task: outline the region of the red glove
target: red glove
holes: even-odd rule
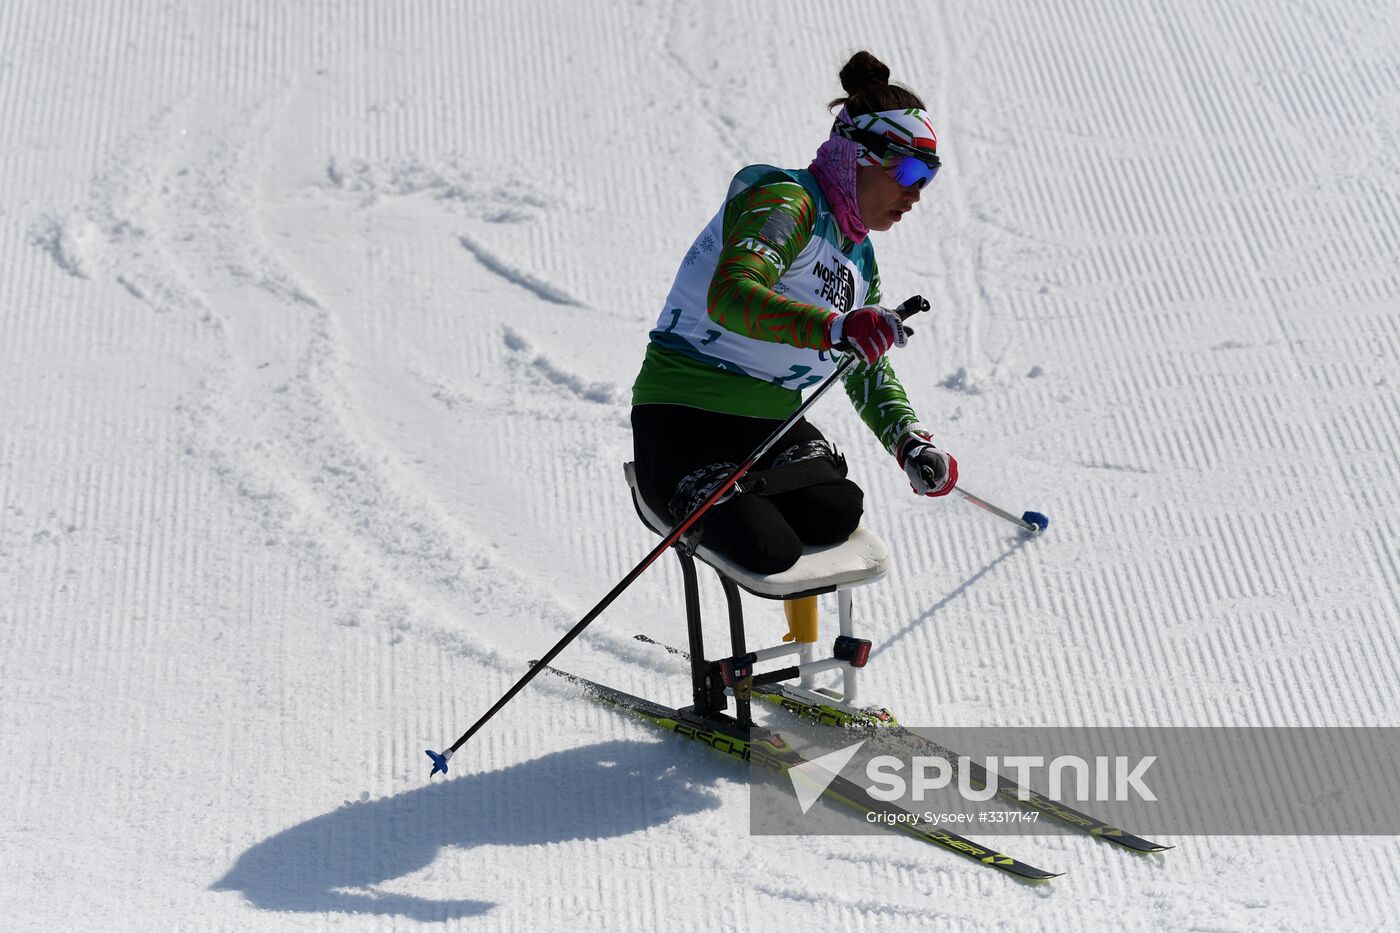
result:
[[[955,488],[958,477],[957,461],[949,454],[932,443],[930,434],[916,429],[900,447],[897,456],[897,461],[908,477],[912,488],[916,494],[934,497],[945,496]]]
[[[865,363],[875,362],[892,347],[903,347],[907,344],[908,334],[897,312],[878,306],[867,306],[852,312],[831,317],[828,327],[829,342],[834,349],[853,352]]]

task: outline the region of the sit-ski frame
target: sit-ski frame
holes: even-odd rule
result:
[[[736,703],[736,719],[741,725],[752,726],[749,694],[746,686],[800,678],[799,684],[786,686],[784,691],[816,704],[855,709],[858,668],[864,664],[864,655],[858,663],[833,656],[818,660],[816,643],[792,641],[750,652],[747,648],[739,583],[717,568],[713,568],[721,582],[728,611],[732,657],[719,661],[706,658],[695,556],[692,547],[680,541],[673,547],[682,565],[693,692],[692,712],[712,718],[724,716],[727,705],[726,673],[734,674],[733,661],[744,659],[749,677],[740,677],[732,689]],[[781,595],[747,592],[764,599],[789,600],[837,592],[840,636],[854,640],[852,588],[870,581],[864,580],[852,584],[827,586]],[[752,674],[752,664],[798,654],[798,664],[776,671]],[[842,670],[842,693],[815,687],[815,675],[832,669]]]

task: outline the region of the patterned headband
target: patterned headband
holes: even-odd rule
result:
[[[875,133],[911,147],[937,152],[937,138],[926,112],[917,108],[882,111],[851,117],[844,107],[837,118],[838,122],[846,122],[862,130]],[[858,160],[858,165],[879,165],[882,159],[869,149],[862,146],[862,154]]]

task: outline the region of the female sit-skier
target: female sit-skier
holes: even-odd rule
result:
[[[752,164],[735,175],[722,208],[699,235],[681,263],[633,388],[632,427],[639,490],[653,509],[678,521],[706,498],[801,403],[800,391],[833,373],[838,352],[859,357],[843,379],[853,405],[922,496],[945,496],[957,482],[957,463],[922,429],[885,352],[907,341],[899,315],[883,306],[870,231],[887,231],[912,209],[939,168],[935,134],[920,98],[889,80],[889,68],[867,51],[855,54],[839,72],[845,94],[831,133],[806,171]],[[806,546],[844,542],[860,523],[863,491],[845,476],[845,463],[806,418],[796,422],[755,466],[759,471],[810,458],[829,462],[825,482],[773,495],[739,494],[710,508],[702,525],[703,545],[762,575],[791,568]]]

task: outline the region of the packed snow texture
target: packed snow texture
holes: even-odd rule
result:
[[[998,504],[1050,514],[1051,533],[1030,543],[965,503],[919,499],[837,393],[815,411],[866,491],[867,523],[891,543],[895,572],[856,597],[863,629],[879,645],[866,688],[915,725],[1396,725],[1400,664],[1400,308],[1400,6],[1382,0],[997,4],[351,2],[7,0],[0,8],[0,582],[0,925],[13,930],[98,929],[904,930],[929,927],[1051,929],[1120,923],[1183,930],[1370,928],[1400,913],[1400,843],[1391,838],[1178,838],[1167,855],[1141,859],[1079,837],[1001,838],[1006,850],[1067,875],[1035,889],[906,838],[749,839],[742,768],[592,705],[555,682],[533,685],[454,759],[452,778],[429,784],[423,748],[447,745],[653,545],[626,499],[630,384],[677,263],[743,164],[806,165],[826,133],[839,65],[868,47],[929,102],[946,167],[910,216],[876,241],[887,296],[926,295],[934,308],[894,360],[925,423],[958,458],[967,487]],[[679,573],[669,558],[645,575],[562,658],[568,668],[665,701],[685,701],[685,667],[630,636],[683,639]],[[779,606],[749,604],[753,640],[777,641]]]

